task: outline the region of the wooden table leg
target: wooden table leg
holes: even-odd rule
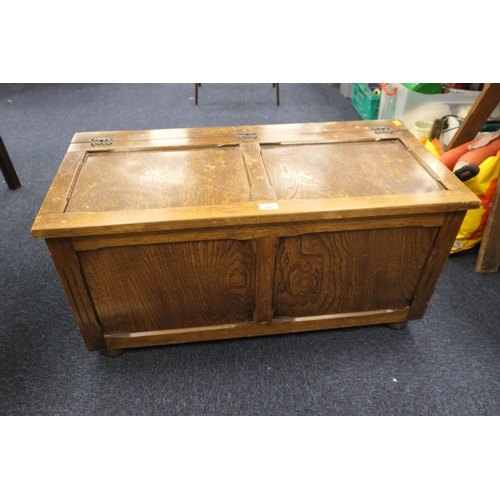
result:
[[[12,190],[19,189],[21,186],[19,179],[8,154],[5,146],[1,137],[0,138],[0,167],[3,174],[8,187]]]

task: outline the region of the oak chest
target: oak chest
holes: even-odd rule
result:
[[[423,316],[466,211],[479,205],[479,200],[396,120],[236,127],[76,133],[31,229],[34,237],[44,237],[88,350],[117,350],[125,348],[385,323],[397,327]]]

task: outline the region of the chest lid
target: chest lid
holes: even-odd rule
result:
[[[234,127],[81,133],[75,134],[32,228],[32,234],[37,237],[78,236],[218,226],[387,215],[465,210],[479,206],[479,200],[398,121],[361,121]]]

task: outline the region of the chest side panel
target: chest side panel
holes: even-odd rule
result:
[[[409,227],[311,234],[281,239],[277,253],[274,294],[275,317],[286,316],[290,317],[313,316],[404,307],[409,307],[429,252],[437,232],[437,228]]]
[[[247,322],[252,320],[254,257],[252,243],[248,241],[218,240],[180,243],[141,245],[105,248],[97,250],[78,252],[82,269],[97,315],[105,333],[150,331]]]

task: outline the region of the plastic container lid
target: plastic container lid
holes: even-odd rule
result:
[[[411,90],[419,93],[426,94],[438,94],[442,93],[442,87],[440,83],[403,83],[402,85]]]

